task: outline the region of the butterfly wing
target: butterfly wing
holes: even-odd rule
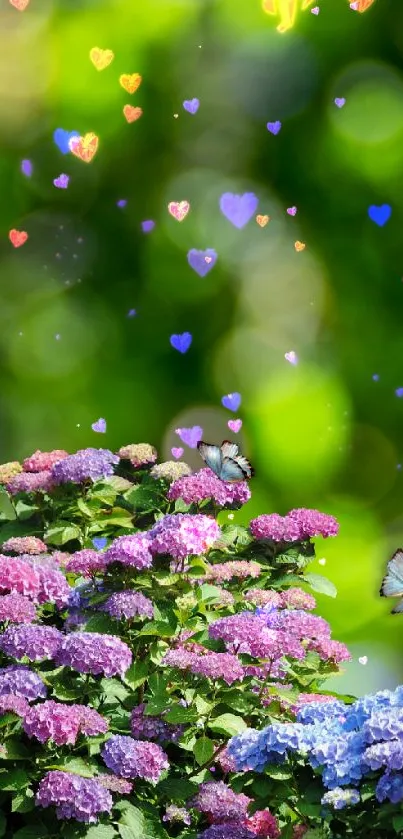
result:
[[[219,477],[221,477],[221,472],[223,459],[220,447],[200,441],[197,445],[198,450],[202,458],[208,467]]]
[[[222,454],[223,459],[227,458],[235,460],[239,453],[239,448],[237,444],[229,441],[225,440],[221,445],[220,449]]]
[[[235,459],[236,464],[241,468],[243,472],[246,479],[250,479],[254,474],[254,470],[249,461],[243,455],[238,455]]]
[[[398,549],[388,563],[387,568],[387,572],[381,586],[380,592],[381,596],[390,597],[396,597],[403,596],[403,549]]]
[[[246,475],[240,465],[232,458],[227,457],[223,459],[222,467],[219,476],[221,480],[228,482],[237,482],[245,480]]]
[[[394,614],[403,613],[403,600],[393,609],[391,614]]]

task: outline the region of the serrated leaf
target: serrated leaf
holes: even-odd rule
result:
[[[133,690],[134,690],[140,686],[146,681],[150,667],[150,661],[135,661],[127,670],[121,680],[126,684]]]
[[[104,479],[104,484],[110,486],[120,494],[130,489],[134,486],[132,482],[120,476],[113,475]]]
[[[182,803],[186,802],[189,799],[196,793],[198,788],[197,784],[187,780],[186,778],[175,778],[169,777],[158,783],[157,788],[158,792],[169,800],[171,800]]]
[[[218,587],[207,583],[200,586],[199,589],[201,596],[202,601],[215,601],[219,600],[222,596],[222,590]]]
[[[24,813],[29,812],[35,808],[35,798],[33,790],[30,788],[26,788],[23,792],[19,792],[15,794],[12,798],[11,805],[11,811],[14,812]]]
[[[59,770],[82,776],[82,777],[91,778],[97,773],[97,766],[91,767],[83,758],[70,756],[72,757],[67,757],[58,763],[47,766],[47,770]]]
[[[157,493],[155,487],[146,487],[142,485],[134,485],[131,489],[124,493],[124,497],[133,508],[135,511],[149,512],[157,508]]]
[[[208,762],[212,757],[214,753],[214,742],[207,737],[200,737],[196,742],[193,748],[193,752],[196,760],[199,765],[202,765]]]
[[[26,760],[30,755],[30,751],[21,743],[19,739],[15,738],[8,738],[4,743],[7,753],[7,759],[14,760]]]
[[[4,775],[0,775],[0,790],[9,791],[19,791],[29,785],[30,780],[29,777],[25,771],[21,769],[14,769],[6,772]]]
[[[86,631],[91,632],[103,634],[117,635],[118,633],[116,623],[108,615],[104,614],[97,614],[89,618],[89,619],[86,623]]]
[[[113,827],[105,825],[96,825],[89,827],[84,835],[86,839],[114,839],[117,835],[115,830]]]
[[[68,522],[61,522],[56,526],[48,529],[44,535],[44,539],[47,544],[56,545],[63,545],[73,540],[79,540],[81,536],[81,531],[77,526],[69,524]]]
[[[211,719],[208,724],[211,730],[231,736],[238,734],[245,730],[247,726],[242,717],[231,714],[223,714],[212,721]]]
[[[333,598],[337,596],[337,589],[333,583],[325,577],[319,574],[313,573],[306,573],[303,578],[310,586],[313,590],[318,592],[329,596]]]
[[[184,707],[178,703],[171,708],[168,713],[164,715],[164,718],[167,722],[175,724],[176,723],[195,722],[199,719],[199,715],[196,708],[188,708]]]
[[[123,701],[129,696],[129,692],[125,686],[117,679],[113,678],[102,678],[100,684],[101,690],[106,696]]]

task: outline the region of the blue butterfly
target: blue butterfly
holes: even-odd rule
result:
[[[387,572],[381,586],[380,593],[381,596],[390,597],[403,597],[403,549],[398,549],[389,561],[387,565]],[[392,614],[401,613],[403,612],[403,600],[392,610]]]
[[[247,459],[239,453],[238,445],[229,441],[223,441],[220,447],[200,441],[197,445],[200,454],[206,464],[222,481],[231,482],[237,482],[250,479],[254,475],[254,471],[251,465]]]

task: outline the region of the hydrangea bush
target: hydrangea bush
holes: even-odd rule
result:
[[[385,839],[403,824],[399,803],[403,796],[403,689],[355,701],[320,688],[350,655],[344,644],[331,638],[330,625],[315,613],[316,601],[307,588],[334,595],[334,586],[322,576],[305,571],[315,555],[313,539],[336,536],[339,524],[331,515],[299,508],[285,516],[262,514],[245,527],[232,524],[233,513],[251,498],[248,483],[223,483],[206,467],[194,474],[184,462],[157,464],[157,451],[147,444],[132,444],[115,453],[91,447],[71,455],[64,451],[36,452],[21,463],[15,462],[0,465],[0,837],[7,839],[247,839],[290,839],[353,836],[357,839]]]

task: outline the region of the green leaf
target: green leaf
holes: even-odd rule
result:
[[[310,586],[313,590],[318,592],[329,596],[334,598],[337,594],[337,590],[334,584],[329,580],[325,577],[319,574],[313,573],[306,573],[303,578]]]
[[[103,634],[108,634],[117,635],[118,633],[117,627],[115,622],[107,615],[98,614],[89,618],[89,619],[86,623],[86,628],[85,626],[87,632],[93,632]]]
[[[81,537],[81,532],[79,528],[66,522],[59,522],[58,525],[45,531],[44,540],[51,545],[63,545],[73,540],[79,540]]]
[[[8,738],[3,745],[5,746],[7,753],[7,759],[16,760],[25,760],[31,756],[29,750],[21,743],[19,739],[15,738]]]
[[[266,774],[271,778],[278,780],[286,780],[292,777],[292,772],[287,768],[283,766],[273,765],[271,766],[267,766],[265,769]]]
[[[35,808],[35,799],[33,790],[31,788],[27,788],[27,789],[14,795],[12,798],[11,807],[11,811],[14,812],[24,813],[29,812]]]
[[[11,791],[19,791],[29,785],[30,780],[26,772],[21,769],[13,769],[5,773],[5,775],[0,775],[0,790]]]
[[[206,737],[200,737],[196,742],[193,748],[193,752],[195,756],[197,763],[201,765],[208,762],[212,757],[214,753],[214,746],[213,741]]]
[[[105,825],[94,825],[89,828],[85,834],[85,839],[114,839],[117,835],[115,830],[113,827]]]
[[[238,734],[245,730],[247,726],[242,717],[231,714],[224,714],[210,721],[208,725],[211,730],[231,736]]]
[[[398,814],[392,818],[392,822],[394,830],[398,833],[403,829],[403,814]]]
[[[5,835],[7,827],[6,817],[2,811],[0,811],[0,837],[2,837]]]
[[[47,770],[58,770],[80,775],[81,777],[92,778],[97,772],[97,766],[92,767],[89,763],[82,758],[78,757],[68,756],[58,763],[47,766]]]
[[[103,678],[100,683],[101,690],[106,696],[123,701],[129,696],[129,692],[126,688],[118,679],[112,678]]]
[[[133,690],[134,690],[140,686],[146,681],[150,666],[150,661],[134,661],[122,678],[122,681],[126,684]]]
[[[200,586],[199,591],[200,592],[202,601],[215,601],[220,600],[222,594],[222,590],[218,587],[210,584],[204,584]]]
[[[177,802],[184,803],[194,795],[195,795],[198,789],[198,785],[184,778],[176,778],[168,777],[159,783],[156,788],[161,795],[166,797],[168,800],[172,800]]]
[[[185,503],[184,500],[179,498],[175,502],[175,506],[174,508],[175,512],[179,512],[183,513],[188,512],[189,508],[190,509],[191,505]]]
[[[122,477],[116,475],[104,479],[104,484],[113,488],[116,492],[121,493],[127,491],[133,487],[133,483],[130,481]]]
[[[92,519],[97,511],[91,509],[84,501],[81,497],[78,497],[76,502],[78,510],[86,517],[90,519]]]
[[[155,486],[151,488],[143,485],[134,485],[131,489],[124,493],[124,497],[135,510],[138,511],[148,512],[157,508],[157,494]]]
[[[194,722],[198,720],[199,716],[197,709],[189,708],[184,707],[178,703],[171,708],[168,713],[163,716],[165,720],[170,723],[177,723]]]
[[[44,824],[39,825],[33,825],[24,827],[13,834],[13,839],[43,839],[50,834]]]
[[[176,629],[167,622],[162,621],[152,622],[145,625],[142,629],[136,636],[151,636],[155,635],[161,637],[171,637],[176,633]]]
[[[16,514],[13,506],[6,490],[2,487],[0,487],[0,515],[7,520],[16,520]]]

